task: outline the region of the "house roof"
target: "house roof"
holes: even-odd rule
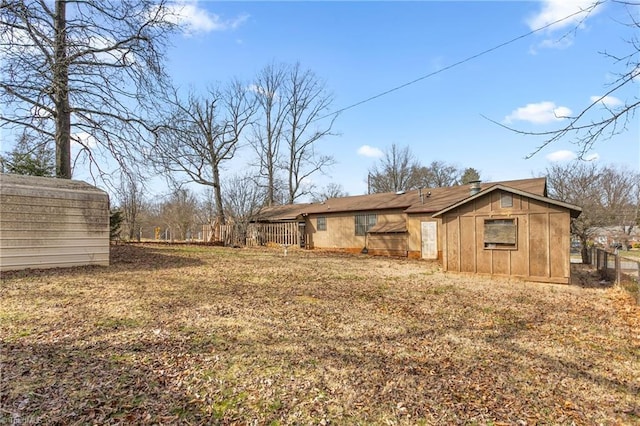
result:
[[[450,187],[436,188],[432,189],[422,190],[424,203],[419,200],[406,209],[405,213],[432,213],[437,212],[470,197],[470,184]],[[494,182],[480,183],[480,192],[485,191],[487,189],[497,185],[516,189],[540,196],[546,197],[547,193],[546,186],[546,177],[517,180]],[[424,195],[431,193],[429,196]]]
[[[293,220],[297,219],[303,212],[305,208],[312,204],[307,203],[301,204],[288,204],[268,207],[261,209],[256,218],[260,222],[271,222]]]
[[[441,210],[432,215],[433,217],[437,217],[460,206],[485,195],[498,190],[504,191],[523,196],[543,202],[568,209],[570,211],[571,217],[576,218],[581,214],[582,208],[571,204],[556,200],[510,187],[501,184],[497,184],[479,192]]]
[[[435,213],[470,197],[470,184],[449,187],[427,188],[396,193],[391,192],[331,198],[321,203],[298,204],[269,207],[262,210],[258,218],[259,221],[293,220],[302,215],[362,211],[375,211],[391,209],[401,209],[408,213]],[[496,185],[511,188],[544,198],[547,194],[546,183],[546,177],[517,180],[480,183],[481,192]]]

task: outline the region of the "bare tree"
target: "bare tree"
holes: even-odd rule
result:
[[[255,111],[255,102],[249,97],[245,86],[238,81],[234,81],[225,90],[211,89],[202,98],[191,93],[185,101],[176,94],[171,102],[173,108],[170,115],[156,132],[157,136],[150,159],[164,171],[186,175],[188,180],[203,185],[213,188],[218,223],[224,225],[226,221],[221,187],[220,169],[223,163],[233,158],[239,146],[241,134],[251,122]]]
[[[261,119],[253,124],[253,136],[251,144],[257,156],[260,177],[265,180],[266,194],[266,203],[270,206],[276,203],[277,195],[281,185],[277,175],[281,141],[286,111],[286,102],[284,97],[286,73],[286,67],[272,64],[262,69],[256,77],[254,88],[256,100]]]
[[[140,230],[141,222],[140,217],[143,210],[145,202],[144,195],[144,182],[140,179],[142,178],[126,174],[121,176],[119,185],[116,194],[120,210],[122,214],[128,240],[140,239]]]
[[[584,263],[588,263],[588,247],[596,236],[599,228],[614,226],[629,233],[638,220],[638,187],[640,179],[637,173],[632,173],[619,168],[615,168],[608,166],[600,166],[594,162],[576,161],[562,165],[554,165],[546,169],[550,197],[580,206],[583,210],[581,216],[571,221],[571,232],[580,242],[582,246],[582,259]]]
[[[175,239],[184,241],[194,234],[197,219],[198,199],[189,188],[182,187],[173,190],[162,204],[160,209],[162,218],[165,223],[171,230],[171,240]]]
[[[0,100],[4,105],[0,120],[1,127],[34,130],[56,142],[56,176],[63,178],[72,178],[71,142],[75,140],[92,164],[100,169],[97,159],[98,153],[108,155],[117,160],[121,167],[129,170],[139,156],[133,141],[146,136],[144,105],[154,98],[164,79],[162,62],[167,34],[175,28],[164,0],[3,0],[0,7]]]
[[[312,202],[316,202],[318,203],[323,202],[330,198],[335,198],[348,196],[348,193],[344,191],[343,187],[339,184],[335,183],[330,183],[319,191],[314,193],[312,200]]]
[[[379,161],[370,168],[368,178],[369,182],[369,192],[377,193],[382,192],[395,192],[413,189],[418,187],[418,172],[420,166],[415,156],[411,151],[409,147],[400,148],[396,144],[392,144],[390,149],[385,150],[384,155]]]
[[[226,213],[233,225],[235,241],[228,241],[226,243],[244,245],[246,241],[249,225],[255,218],[261,209],[265,204],[265,191],[257,183],[254,176],[249,173],[241,175],[236,175],[224,181],[223,186],[224,197],[225,203],[224,207]]]
[[[566,123],[560,127],[545,131],[527,131],[507,126],[494,120],[488,119],[494,123],[513,132],[524,135],[535,136],[542,138],[542,143],[526,158],[531,158],[548,146],[563,139],[568,137],[579,147],[578,158],[583,159],[587,153],[591,150],[596,142],[609,139],[628,130],[637,128],[634,118],[640,103],[640,97],[637,90],[633,91],[637,95],[629,97],[619,104],[608,102],[613,98],[624,97],[619,94],[637,82],[640,77],[640,23],[638,17],[638,9],[640,2],[636,1],[612,0],[628,8],[629,22],[620,24],[630,27],[634,35],[628,41],[628,50],[624,52],[611,53],[606,51],[601,53],[612,60],[613,64],[622,66],[622,72],[611,73],[616,77],[607,86],[605,93],[601,96],[594,98],[575,115],[563,117]],[[591,6],[583,9],[590,13],[603,2],[594,0]]]
[[[624,167],[615,167],[607,166],[602,169],[600,177],[600,187],[602,200],[607,209],[607,223],[618,228],[615,236],[618,241],[628,248],[629,246],[630,235],[640,219],[640,173],[631,171]]]
[[[292,203],[298,198],[311,192],[312,188],[304,184],[310,176],[325,169],[333,163],[333,158],[326,155],[319,155],[316,150],[317,141],[330,135],[336,116],[323,121],[331,105],[332,97],[328,93],[325,85],[311,70],[303,70],[299,63],[292,66],[282,65],[270,65],[264,68],[257,77],[254,87],[261,117],[255,124],[252,145],[258,157],[261,177],[266,180],[267,205],[274,205],[278,198],[278,192],[284,188],[287,203]],[[282,178],[277,172],[284,172]]]
[[[556,199],[582,207],[583,211],[579,218],[571,220],[571,234],[580,241],[582,248],[582,263],[589,263],[589,256],[588,247],[597,232],[597,228],[605,225],[605,211],[600,199],[599,189],[597,183],[600,173],[596,163],[578,162],[572,162],[565,165],[555,164],[546,169],[549,196]]]
[[[296,199],[311,192],[312,188],[304,185],[306,179],[316,172],[320,172],[334,163],[333,157],[326,155],[318,155],[315,149],[315,145],[321,138],[330,135],[336,116],[334,115],[326,124],[321,124],[323,115],[327,113],[333,99],[327,92],[324,84],[309,70],[302,70],[299,63],[293,66],[288,74],[286,124],[283,135],[286,140],[288,153],[283,162],[283,167],[287,172],[288,204],[293,204]]]
[[[421,168],[419,172],[420,178],[420,186],[425,187],[445,187],[457,185],[460,183],[461,177],[461,171],[455,166],[442,161],[432,161],[429,166]]]

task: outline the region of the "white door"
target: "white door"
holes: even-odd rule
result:
[[[437,259],[437,222],[421,222],[422,259]]]

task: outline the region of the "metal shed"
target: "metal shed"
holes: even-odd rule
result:
[[[109,265],[109,199],[107,193],[85,182],[53,178],[0,174],[0,271],[14,270],[30,268],[46,268],[88,265]]]

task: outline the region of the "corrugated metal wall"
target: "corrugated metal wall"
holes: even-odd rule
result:
[[[59,179],[0,174],[0,271],[33,268],[66,267],[84,265],[109,265],[109,204],[108,195],[103,191],[84,182]]]

